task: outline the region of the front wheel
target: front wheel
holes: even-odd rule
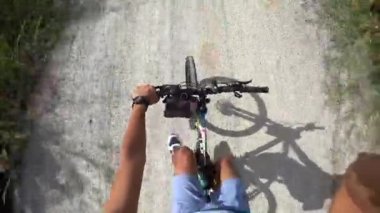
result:
[[[189,87],[194,88],[198,88],[198,83],[196,69],[194,59],[192,56],[187,56],[189,57],[186,57],[185,67],[186,81],[186,86]]]

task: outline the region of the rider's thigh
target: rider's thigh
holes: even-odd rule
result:
[[[232,179],[227,179],[223,181],[220,190],[220,194],[218,199],[218,203],[219,203],[224,207],[228,209],[232,209],[241,212],[250,212],[249,208],[248,197],[246,193],[244,184],[243,183],[240,178],[230,178]]]
[[[220,171],[220,182],[224,182],[224,180],[226,180],[239,177],[233,165],[233,157],[234,156],[230,155],[223,158],[218,162]]]
[[[185,174],[179,175],[174,176],[172,184],[173,190],[173,200],[172,213],[190,213],[196,212],[202,209],[206,204],[206,199],[198,179],[196,175],[190,175]]]

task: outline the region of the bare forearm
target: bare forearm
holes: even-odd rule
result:
[[[121,161],[126,160],[141,161],[145,164],[146,152],[146,140],[145,117],[145,107],[141,105],[136,105],[132,110],[132,112],[126,132],[124,136],[123,143],[121,149]]]
[[[137,212],[137,208],[144,168],[146,155],[145,151],[146,145],[145,118],[145,106],[136,105],[132,110],[132,112],[126,132],[124,136],[123,143],[121,147],[120,165],[115,177],[109,201],[106,203],[105,208],[106,212]]]
[[[124,136],[120,154],[120,165],[116,174],[112,187],[110,197],[104,207],[106,212],[122,212],[133,213],[137,212],[138,203],[146,158],[146,142],[145,115],[146,107],[153,104],[157,103],[159,100],[156,90],[152,85],[141,85],[136,87],[133,93],[133,102],[134,104],[128,126]]]

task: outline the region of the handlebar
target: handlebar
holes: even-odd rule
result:
[[[266,93],[270,92],[268,87],[247,86],[243,84],[232,84],[230,85],[222,86],[218,86],[199,88],[192,88],[184,87],[180,85],[164,85],[155,87],[157,93],[161,98],[167,96],[177,96],[186,99],[191,96],[195,95],[200,96],[214,95],[215,94],[233,92],[237,98],[242,96],[238,93]]]
[[[236,88],[227,86],[226,86],[219,87],[220,91],[223,92],[234,92],[251,93],[267,93],[269,92],[269,88],[267,87],[263,87],[249,86],[245,86],[240,88]]]

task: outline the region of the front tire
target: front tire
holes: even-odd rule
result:
[[[192,56],[188,56],[187,58],[186,56],[185,68],[186,82],[186,86],[192,88],[198,88],[198,83],[196,69],[194,59]]]

